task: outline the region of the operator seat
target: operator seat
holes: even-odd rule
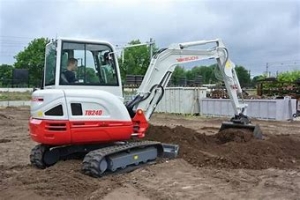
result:
[[[70,84],[65,75],[65,73],[67,69],[68,56],[68,52],[66,51],[62,53],[62,57],[64,57],[64,59],[62,59],[61,64],[61,69],[60,80],[60,84],[65,85],[66,85]]]
[[[62,72],[60,78],[60,84],[67,85],[65,84],[69,84],[69,83],[64,73],[65,72]]]

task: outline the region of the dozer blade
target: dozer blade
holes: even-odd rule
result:
[[[219,131],[219,132],[223,130],[231,128],[236,129],[247,129],[253,132],[254,138],[258,139],[262,139],[262,132],[259,125],[258,124],[254,125],[250,124],[245,124],[229,122],[223,122]]]
[[[173,144],[162,143],[164,154],[163,152],[163,156],[164,158],[168,158],[172,159],[177,157],[179,152],[179,145]]]

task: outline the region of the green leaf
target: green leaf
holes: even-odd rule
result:
[[[20,69],[28,69],[29,71],[29,78],[31,85],[35,85],[41,81],[43,76],[44,63],[45,57],[45,47],[46,45],[50,40],[46,38],[39,38],[32,40],[24,50],[19,52],[15,57],[16,61],[14,64],[15,68]]]

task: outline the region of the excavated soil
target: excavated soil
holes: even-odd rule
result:
[[[130,173],[113,175],[95,179],[81,173],[81,160],[77,159],[62,161],[51,167],[41,171],[30,165],[29,158],[30,151],[36,144],[29,138],[28,131],[29,108],[11,108],[0,108],[0,199],[31,199],[35,200],[56,199],[97,199],[112,200],[116,199],[129,200],[135,199],[140,200],[193,199],[299,199],[300,193],[300,122],[288,122],[254,121],[260,124],[264,135],[262,140],[254,139],[251,133],[245,130],[226,130],[218,134],[219,127],[224,119],[213,118],[187,117],[175,115],[154,114],[145,139],[177,144],[180,145],[179,158],[172,160],[161,160],[155,164],[138,169]]]
[[[287,135],[267,135],[261,140],[253,138],[253,134],[248,130],[226,129],[219,133],[212,135],[201,134],[191,129],[180,126],[173,128],[165,126],[150,126],[147,133],[146,139],[158,141],[166,143],[172,143],[179,144],[180,147],[179,156],[193,165],[199,167],[208,166],[206,167],[227,168],[231,168],[235,169],[239,168],[250,169],[265,169],[273,167],[282,169],[287,168],[298,168],[300,161],[300,139]]]

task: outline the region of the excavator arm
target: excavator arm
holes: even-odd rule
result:
[[[174,70],[177,65],[192,62],[210,59],[216,59],[221,74],[232,103],[235,112],[235,116],[245,115],[247,105],[239,103],[237,94],[242,92],[234,67],[235,67],[234,63],[229,60],[228,56],[228,52],[222,41],[219,39],[214,40],[208,40],[191,42],[174,44],[170,45],[168,48],[162,49],[152,58],[150,65],[138,90],[136,98],[127,105],[132,114],[134,110],[141,109],[143,110],[147,119],[149,120],[157,105],[161,99],[164,93],[164,90],[168,83]],[[213,48],[208,50],[199,48],[207,44],[216,44]]]
[[[248,104],[239,103],[238,94],[243,93],[235,70],[235,65],[229,58],[228,50],[220,39],[216,39],[214,40],[208,40],[191,42],[174,44],[170,45],[168,48],[162,49],[152,58],[150,65],[140,86],[138,89],[136,97],[130,102],[126,106],[131,116],[134,117],[137,110],[143,110],[146,119],[149,120],[156,107],[164,95],[164,91],[169,81],[174,70],[177,65],[192,62],[210,59],[216,59],[221,76],[219,78],[224,82],[234,111],[234,115],[229,122],[223,122],[220,131],[231,128],[244,129],[250,129],[253,133],[255,137],[261,139],[262,135],[259,125],[253,126],[246,114]],[[204,45],[208,44],[214,44],[214,47],[209,49],[203,49]]]

